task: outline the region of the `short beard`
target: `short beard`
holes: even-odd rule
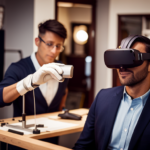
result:
[[[141,82],[147,77],[148,73],[148,66],[147,64],[145,68],[143,68],[143,70],[139,72],[138,72],[135,76],[133,72],[131,78],[124,82],[121,82],[123,81],[119,78],[122,85],[127,86],[133,87],[134,86]]]

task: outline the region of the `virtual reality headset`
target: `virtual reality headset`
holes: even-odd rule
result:
[[[137,50],[133,49],[113,49],[105,51],[104,56],[105,63],[108,68],[122,68],[120,67],[127,68],[131,68],[136,67],[142,65],[142,64],[144,61],[145,60],[150,60],[150,53],[141,53]]]
[[[143,39],[139,41],[143,41],[143,43],[149,43],[150,45],[150,40],[147,38],[143,36],[139,36],[137,34],[136,36],[132,36],[128,37],[123,40],[122,39],[121,45],[119,49],[110,49],[105,51],[104,55],[104,59],[105,63],[108,68],[122,68],[120,67],[127,68],[131,68],[136,67],[142,65],[145,60],[150,60],[150,53],[142,53],[135,49],[130,48],[135,40],[141,38],[139,39]]]

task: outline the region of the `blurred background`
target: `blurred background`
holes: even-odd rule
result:
[[[150,38],[150,0],[83,0],[12,0],[0,0],[0,80],[2,80],[5,72],[10,64],[30,55],[34,51],[37,49],[34,43],[34,38],[38,36],[38,25],[39,23],[48,19],[55,19],[61,22],[66,27],[68,34],[67,40],[65,42],[65,50],[60,54],[59,58],[63,63],[74,65],[74,75],[73,79],[70,79],[68,87],[69,91],[66,106],[68,109],[85,108],[90,108],[91,105],[98,91],[102,89],[120,85],[116,71],[106,68],[103,57],[104,51],[110,48],[115,48],[120,45],[121,40],[129,35],[141,34]],[[80,133],[70,134],[71,135],[61,136],[60,139],[59,144],[71,148],[79,137]],[[0,108],[0,119],[12,117],[12,106],[7,106],[9,107]]]

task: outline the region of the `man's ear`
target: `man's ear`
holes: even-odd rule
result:
[[[148,72],[150,72],[150,61],[148,61]]]
[[[35,39],[35,45],[38,47],[40,43],[40,41],[38,37],[36,38]]]

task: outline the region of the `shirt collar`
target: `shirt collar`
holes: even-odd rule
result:
[[[143,106],[144,106],[147,100],[150,93],[150,88],[145,94],[135,99],[132,100],[134,100],[139,99],[143,100],[142,101]],[[133,99],[130,97],[132,96],[128,95],[128,92],[127,94],[126,90],[124,85],[123,98],[125,101],[125,96],[129,97],[127,98],[131,100]]]
[[[34,51],[31,55],[32,56],[30,56],[36,71],[41,67],[36,58],[35,53]]]

